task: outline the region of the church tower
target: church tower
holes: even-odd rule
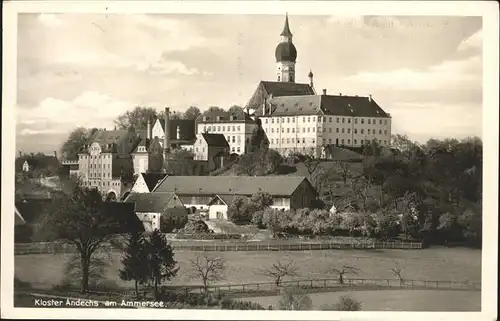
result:
[[[285,24],[283,30],[281,34],[281,40],[275,50],[276,66],[277,82],[288,82],[295,83],[295,64],[297,55],[297,51],[292,41],[293,36],[289,27],[288,16],[286,13]]]

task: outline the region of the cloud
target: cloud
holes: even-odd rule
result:
[[[52,28],[59,27],[62,25],[62,21],[57,15],[53,14],[42,13],[44,14],[38,14],[37,20],[44,25],[45,25]]]
[[[150,73],[157,74],[170,74],[175,72],[180,74],[189,76],[199,74],[199,71],[195,68],[189,68],[184,64],[178,61],[168,61],[163,60],[156,62],[147,64],[141,63],[137,66],[138,70],[142,71],[146,71]]]
[[[475,33],[460,43],[457,49],[459,51],[464,51],[470,49],[475,49],[482,48],[483,37],[482,36],[482,30],[480,30]]]
[[[97,92],[88,91],[69,101],[62,100],[49,97],[41,101],[39,105],[31,109],[17,108],[18,124],[18,131],[20,135],[32,135],[42,133],[47,134],[66,133],[79,126],[90,128],[94,127],[101,128],[111,128],[113,125],[113,120],[120,114],[132,108],[134,104],[118,100],[108,95]],[[21,126],[25,128],[20,130]]]
[[[375,73],[369,72],[360,72],[352,76],[346,78],[347,81],[367,83],[379,88],[390,88],[394,90],[428,90],[454,88],[460,89],[470,86],[476,86],[481,84],[482,60],[480,56],[475,56],[462,60],[451,60],[445,61],[438,65],[434,65],[424,69],[417,70],[405,68],[384,72],[379,72]]]

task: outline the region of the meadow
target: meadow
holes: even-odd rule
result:
[[[356,278],[378,278],[391,279],[396,278],[390,270],[397,264],[402,268],[403,278],[419,280],[443,280],[481,282],[481,250],[462,248],[453,248],[435,247],[424,250],[338,250],[283,252],[208,252],[207,255],[223,257],[227,263],[226,278],[217,284],[225,284],[264,282],[273,282],[268,278],[254,273],[256,269],[268,266],[278,260],[285,259],[293,260],[299,269],[300,276],[284,279],[291,280],[322,278],[335,278],[338,276],[325,274],[325,270],[331,267],[340,267],[344,264],[355,266],[362,270]],[[15,274],[20,280],[31,283],[34,287],[48,289],[55,285],[60,284],[64,276],[64,265],[71,254],[34,254],[15,256]],[[201,284],[200,280],[190,278],[187,273],[190,268],[189,260],[195,257],[197,253],[188,251],[177,251],[174,255],[180,267],[177,277],[167,283],[173,285],[197,285]],[[119,287],[133,287],[132,283],[120,280],[117,273],[121,266],[120,259],[121,253],[112,253],[108,261],[109,265],[106,270],[105,278],[109,283],[114,283]]]
[[[447,311],[481,311],[481,291],[457,291],[435,290],[384,290],[382,296],[380,291],[367,291],[350,291],[308,294],[312,301],[314,310],[320,310],[322,306],[327,305],[331,306],[337,302],[341,296],[347,295],[353,297],[361,302],[363,311],[426,311],[430,312]],[[261,304],[265,307],[271,306],[278,307],[279,297],[276,296],[268,297],[244,298],[246,300]]]

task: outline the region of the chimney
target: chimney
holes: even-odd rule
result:
[[[327,90],[325,89],[323,89],[323,95],[326,95],[327,94]]]
[[[368,98],[371,103],[372,100],[372,96],[373,95],[369,94],[369,98]]]
[[[151,139],[152,131],[151,127],[151,123],[150,118],[148,118],[147,123],[147,139]]]
[[[342,96],[342,93],[339,93],[339,96]]]
[[[179,141],[180,137],[180,126],[177,126],[176,129],[176,137]]]

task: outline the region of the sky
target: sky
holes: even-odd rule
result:
[[[59,149],[69,132],[78,126],[113,129],[113,119],[136,106],[154,107],[159,111],[168,106],[181,112],[193,104],[203,110],[211,106],[227,108],[233,105],[245,105],[261,80],[276,80],[274,50],[279,41],[284,22],[284,15],[209,15],[46,14],[23,13],[18,16],[17,69],[16,148],[21,151],[50,153]],[[411,140],[424,142],[431,138],[482,136],[482,17],[396,16],[347,16],[289,15],[290,27],[298,54],[296,65],[296,82],[307,83],[309,70],[313,70],[316,92],[325,89],[331,94],[371,96],[392,117],[392,133],[407,134]]]

